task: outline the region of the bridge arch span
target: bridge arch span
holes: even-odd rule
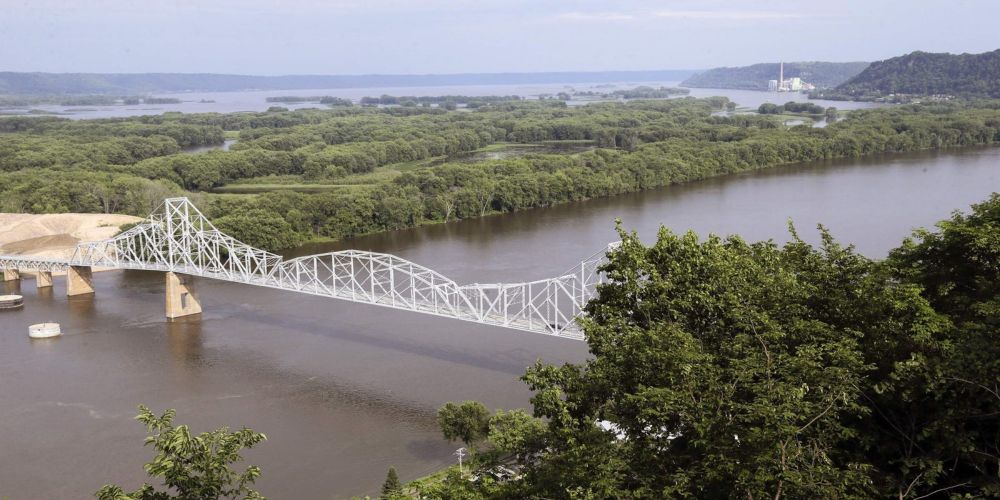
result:
[[[583,335],[576,321],[604,278],[599,268],[605,257],[605,250],[582,261],[579,266],[560,276],[528,282],[462,285],[438,272],[395,255],[355,250],[345,250],[284,260],[280,255],[247,245],[220,231],[186,198],[172,198],[166,200],[147,220],[110,239],[78,244],[70,260],[45,259],[14,255],[0,255],[0,269],[54,271],[85,267],[163,271],[279,289],[381,306],[542,334],[582,340]]]

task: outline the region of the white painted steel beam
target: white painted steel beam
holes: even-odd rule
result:
[[[13,255],[0,255],[0,269],[62,271],[72,266],[163,271],[216,279],[375,305],[578,340],[584,339],[577,320],[604,278],[598,267],[605,261],[605,250],[581,262],[579,266],[558,277],[522,283],[475,284],[461,285],[435,271],[391,254],[348,250],[284,260],[281,256],[247,245],[221,232],[186,198],[170,198],[145,221],[108,240],[79,244],[69,260],[47,259]]]

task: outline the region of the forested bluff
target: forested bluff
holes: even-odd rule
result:
[[[167,196],[189,195],[221,229],[246,242],[273,250],[290,247],[311,239],[342,239],[362,234],[547,206],[596,197],[610,196],[715,176],[800,162],[919,150],[993,144],[1000,139],[1000,100],[918,104],[853,111],[825,128],[783,125],[780,118],[753,114],[724,114],[727,98],[680,99],[568,106],[558,101],[493,102],[473,110],[429,107],[358,107],[230,114],[167,114],[129,118],[73,121],[52,117],[11,117],[0,119],[0,210],[8,212],[112,212],[146,216]],[[539,154],[469,163],[450,161],[455,155],[510,143],[535,144],[564,140],[592,146],[592,150],[570,154]],[[268,193],[228,194],[212,192],[232,183],[257,183]],[[189,154],[184,148],[220,144],[227,138],[238,138],[230,150]]]

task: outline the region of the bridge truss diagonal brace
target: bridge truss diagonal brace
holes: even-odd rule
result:
[[[468,321],[535,333],[582,340],[583,335],[576,320],[583,315],[586,303],[597,294],[597,286],[606,280],[600,268],[614,243],[558,277],[530,282],[462,285],[433,270],[394,255],[356,250],[348,250],[285,260],[281,256],[247,245],[220,231],[186,198],[169,198],[142,223],[107,240],[78,244],[70,260],[42,259],[23,256],[0,255],[0,265],[6,278],[15,275],[19,269],[43,271],[67,270],[69,295],[93,293],[91,271],[92,267],[159,271],[167,273],[167,318],[197,314],[201,308],[191,277],[203,277],[303,293]]]

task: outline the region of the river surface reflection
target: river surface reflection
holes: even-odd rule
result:
[[[315,297],[208,280],[197,280],[205,313],[194,320],[166,323],[163,317],[163,275],[130,271],[95,273],[96,296],[66,299],[64,279],[57,277],[55,290],[37,292],[33,280],[4,285],[6,293],[22,291],[26,307],[0,316],[0,494],[18,498],[81,498],[112,481],[134,488],[145,479],[141,467],[151,454],[142,444],[144,429],[131,419],[139,402],[158,410],[177,408],[180,421],[200,431],[223,425],[245,425],[266,433],[269,439],[246,456],[265,470],[259,488],[272,498],[341,497],[375,492],[392,464],[406,481],[450,462],[456,445],[442,441],[434,421],[435,409],[445,401],[479,399],[491,407],[524,407],[531,395],[516,378],[538,358],[554,363],[583,361],[587,354],[583,343]],[[289,256],[351,248],[393,253],[428,266],[463,283],[538,279],[561,273],[614,239],[614,218],[650,242],[662,223],[676,231],[739,233],[750,239],[787,240],[786,221],[792,217],[804,238],[817,241],[816,224],[822,222],[841,240],[876,258],[884,255],[915,227],[926,226],[1000,189],[1000,147],[797,165],[557,207],[370,236],[340,243],[302,247]],[[64,337],[31,342],[25,334],[29,323],[61,322]]]

